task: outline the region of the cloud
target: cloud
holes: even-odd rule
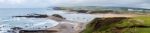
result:
[[[150,10],[150,4],[148,3],[145,3],[141,4],[137,7],[142,8],[149,8]]]
[[[126,7],[136,7],[139,8],[137,7],[143,8],[147,8],[147,6],[150,6],[150,5],[144,5],[145,3],[150,4],[150,2],[147,0],[50,0],[54,2],[51,2],[55,5],[59,6],[63,6],[61,5],[66,6],[113,6]]]
[[[0,0],[0,3],[2,3],[6,0]]]
[[[150,0],[0,0],[0,8],[36,8],[40,7],[38,8],[42,7],[55,6],[118,6],[121,7],[119,6],[124,7],[135,7],[146,8],[150,8],[149,5],[150,7]]]
[[[20,4],[26,1],[24,0],[0,0],[0,3],[11,4]]]
[[[6,0],[12,4],[21,4],[25,2],[25,0]]]

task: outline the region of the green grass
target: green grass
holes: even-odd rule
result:
[[[150,26],[150,16],[138,16],[131,19],[134,20],[138,20],[142,22],[132,22],[124,21],[124,22],[120,24],[120,26],[125,26],[138,25]],[[150,33],[150,28],[129,28],[123,33],[131,33],[132,30],[134,33]],[[119,26],[119,24],[117,25]]]
[[[134,28],[136,29],[136,33],[150,33],[150,28]]]
[[[150,26],[150,16],[137,16],[137,17],[134,17],[128,20],[125,20],[122,23],[119,24],[116,24],[116,26],[123,27],[123,26],[132,26],[132,25],[144,25],[144,26]],[[150,28],[127,28],[126,31],[123,32],[123,33],[131,33],[131,32],[134,32],[134,33],[150,33]],[[134,22],[131,22],[130,20],[139,20]],[[141,21],[139,22],[139,21]]]
[[[142,20],[144,23],[144,25],[149,26],[150,26],[150,16],[140,16],[138,17],[133,18],[135,19]]]
[[[119,21],[123,23],[119,23],[115,24],[117,23],[109,25],[106,27],[107,26],[101,27],[105,29],[101,31],[92,31],[93,28],[88,26],[87,27],[84,32],[83,30],[83,33],[94,33],[92,32],[97,33],[112,33],[111,29],[114,27],[126,27],[135,25],[139,25],[150,26],[150,16],[136,16],[138,17],[133,17],[133,18],[121,21]],[[134,27],[136,28],[128,28],[124,29],[122,33],[132,33],[130,32],[137,33],[150,33],[150,28],[138,28]],[[138,21],[133,21],[136,20]]]
[[[143,25],[148,26],[150,26],[150,16],[139,16],[132,19],[137,19],[143,21]],[[150,28],[132,28],[136,30],[134,31],[137,33],[150,33]]]

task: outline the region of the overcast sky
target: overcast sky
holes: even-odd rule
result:
[[[0,8],[38,8],[52,6],[113,6],[126,7],[132,7],[145,8],[150,8],[150,0],[0,0]]]

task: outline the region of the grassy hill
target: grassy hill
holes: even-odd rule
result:
[[[122,19],[122,20],[119,20],[117,19],[118,21],[115,21],[116,20],[116,18],[115,19],[112,19],[113,21],[109,20],[106,21],[105,20],[102,20],[98,22],[92,22],[92,23],[89,23],[84,31],[82,33],[150,33],[150,16],[137,16],[137,17],[129,18],[129,19]],[[100,27],[95,29],[94,26]],[[108,22],[111,21],[112,23],[107,23]],[[97,25],[97,24],[101,24],[101,25]],[[101,25],[103,25],[101,26]],[[102,24],[101,23],[102,23]],[[104,23],[104,24],[103,23]],[[92,26],[91,26],[92,25]],[[97,30],[98,29],[98,30]]]

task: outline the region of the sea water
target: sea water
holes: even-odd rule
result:
[[[42,13],[48,11],[46,9],[42,8],[0,8],[0,17],[8,17],[18,15],[22,15],[34,13]]]
[[[14,18],[11,16],[23,16],[29,14],[51,14],[47,12],[51,12],[55,10],[48,10],[44,8],[0,8],[0,33],[8,33],[6,32],[12,29],[10,28],[17,27],[18,27],[29,30],[32,29],[30,30],[43,29],[53,27],[57,25],[58,23],[55,21],[50,19],[38,18],[18,18],[20,17],[16,18],[18,17]]]
[[[89,14],[79,13],[75,13],[65,12],[65,10],[48,10],[45,8],[0,8],[0,33],[6,32],[7,31],[12,29],[10,28],[16,27],[20,27],[25,29],[26,31],[26,29],[29,30],[37,30],[38,28],[38,30],[52,27],[56,26],[58,23],[59,25],[59,23],[53,20],[44,18],[18,18],[20,17],[16,18],[11,17],[13,16],[23,16],[29,14],[45,14],[49,15],[49,16],[54,14],[58,14],[65,18],[66,18],[66,20],[74,21],[86,23],[94,19],[94,17]]]

